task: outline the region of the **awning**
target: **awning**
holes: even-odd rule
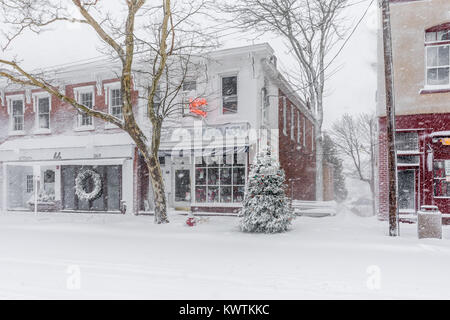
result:
[[[200,155],[203,156],[218,156],[231,154],[238,153],[249,153],[249,145],[241,145],[239,146],[223,147],[217,146],[219,147],[194,148],[187,148],[183,149],[177,148],[166,150],[160,150],[158,154],[160,157],[167,156],[183,157]]]
[[[439,132],[434,132],[430,134],[430,137],[434,138],[441,137],[450,137],[450,131],[437,131]]]
[[[132,158],[113,158],[107,159],[101,158],[103,159],[82,159],[60,160],[47,160],[41,161],[43,160],[29,161],[16,161],[4,162],[5,165],[10,166],[33,166],[37,165],[42,166],[46,166],[69,165],[74,165],[95,166],[100,165],[104,166],[107,165],[123,165],[125,161]]]

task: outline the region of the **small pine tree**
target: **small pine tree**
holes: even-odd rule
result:
[[[284,186],[285,178],[284,170],[280,169],[279,162],[273,159],[269,150],[258,155],[256,163],[252,167],[249,176],[249,180],[244,199],[243,206],[241,213],[241,230],[245,232],[266,233],[277,233],[287,231],[291,223],[295,216],[292,211],[288,203],[288,200],[284,193],[285,185]]]

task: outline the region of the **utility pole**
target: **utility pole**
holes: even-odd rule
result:
[[[386,109],[386,122],[387,136],[388,158],[388,170],[389,182],[388,186],[389,192],[389,235],[395,237],[399,235],[399,228],[397,187],[397,165],[395,139],[395,110],[393,62],[392,42],[390,16],[390,0],[381,0],[382,14],[382,24],[384,55],[385,83]]]

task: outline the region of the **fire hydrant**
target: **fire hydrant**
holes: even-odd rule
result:
[[[188,217],[186,221],[186,224],[191,227],[195,226],[196,224],[196,219],[192,213],[193,212],[189,212]]]

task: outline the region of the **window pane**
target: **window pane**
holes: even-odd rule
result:
[[[445,162],[443,161],[435,161],[434,164],[434,177],[437,178],[444,178],[446,177],[445,170]]]
[[[221,195],[220,199],[222,203],[228,203],[232,202],[232,187],[230,186],[228,187],[221,187]]]
[[[237,76],[233,76],[231,77],[226,77],[222,78],[222,86],[223,108],[223,112],[224,114],[231,113],[236,113],[237,111]]]
[[[432,67],[437,66],[438,47],[431,47],[427,48],[427,67]]]
[[[436,41],[436,32],[427,32],[425,36],[426,42],[429,42]]]
[[[244,199],[244,193],[245,187],[241,186],[238,186],[233,188],[233,201],[236,202],[242,202]]]
[[[434,187],[434,193],[436,197],[450,197],[450,182],[448,182],[445,180],[435,180]]]
[[[195,191],[196,201],[196,202],[201,203],[207,202],[206,201],[206,187],[204,186],[202,187],[196,187]]]
[[[438,52],[439,60],[438,62],[439,66],[445,66],[449,65],[449,46],[441,46],[439,47],[438,48]]]
[[[222,168],[220,174],[220,179],[221,185],[231,185],[232,176],[231,171],[233,169],[229,168]],[[230,189],[230,193],[231,195],[231,191]]]
[[[41,98],[38,100],[38,104],[39,112],[40,114],[49,113],[49,98]]]
[[[211,185],[218,185],[219,183],[219,169],[217,168],[209,168],[208,171],[208,184]]]
[[[242,167],[238,168],[233,168],[233,184],[236,185],[245,185],[245,167]]]
[[[449,82],[449,68],[439,68],[438,71],[438,80],[439,84],[448,84]]]
[[[435,69],[428,69],[427,74],[427,83],[430,85],[434,85],[438,84],[437,78],[438,76],[438,69],[434,68]]]
[[[206,169],[197,168],[196,171],[196,185],[206,185]]]
[[[223,112],[224,114],[235,113],[237,112],[237,96],[224,96],[223,99]]]
[[[196,80],[186,80],[183,84],[183,91],[195,91],[196,89]]]
[[[231,76],[233,77],[226,77],[222,78],[222,94],[224,97],[229,96],[233,96],[237,95],[237,77],[235,76]]]
[[[13,115],[23,115],[23,101],[19,100],[15,100],[17,101],[13,101],[12,105],[13,107]]]
[[[208,187],[208,202],[219,202],[219,187]]]
[[[43,114],[39,115],[39,128],[42,129],[49,129],[49,114]]]
[[[417,165],[420,163],[420,159],[419,156],[398,156],[397,159],[397,164],[401,165],[402,164],[413,165]]]
[[[418,149],[418,136],[417,132],[397,132],[396,135],[396,146],[397,150],[402,151],[417,151]]]
[[[89,108],[92,108],[93,104],[92,93],[82,93],[81,96],[81,104]]]

